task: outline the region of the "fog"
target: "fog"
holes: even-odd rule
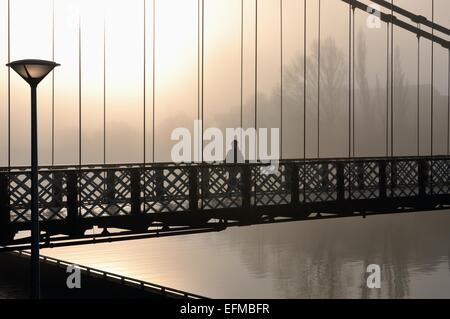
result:
[[[142,162],[143,158],[144,132],[146,137],[146,161],[152,160],[153,100],[155,119],[155,161],[170,161],[170,132],[177,127],[193,128],[201,99],[201,58],[199,51],[197,0],[174,0],[156,1],[155,66],[153,84],[153,25],[152,2],[147,0],[144,25],[144,0],[87,1],[81,0],[55,0],[53,20],[53,2],[49,0],[15,0],[10,2],[10,43],[8,47],[8,0],[0,0],[0,65],[7,64],[9,50],[11,60],[30,58],[54,59],[62,65],[38,87],[40,165],[52,164],[52,131],[54,135],[54,164],[78,164],[79,109],[81,105],[82,163],[103,163],[103,133],[106,138],[106,163]],[[254,127],[255,99],[255,84],[258,94],[258,127],[281,127],[281,100],[283,100],[283,158],[302,158],[304,148],[308,157],[325,157],[346,156],[349,152],[349,85],[354,85],[354,127],[351,153],[357,156],[384,156],[389,149],[392,135],[394,155],[431,154],[431,93],[434,99],[433,136],[433,154],[447,153],[448,93],[448,51],[436,44],[434,48],[434,87],[431,89],[431,41],[420,39],[420,75],[418,84],[418,45],[416,36],[394,26],[394,68],[387,73],[387,25],[372,29],[367,26],[367,13],[355,10],[354,58],[349,59],[349,6],[340,0],[321,0],[320,43],[318,28],[319,1],[307,1],[306,43],[304,48],[304,0],[283,0],[283,45],[281,50],[280,2],[276,0],[258,0],[258,44],[257,79],[255,83],[255,1],[243,1],[242,111],[244,128]],[[205,127],[239,127],[241,110],[241,0],[205,0],[203,75],[203,110]],[[11,72],[10,103],[10,151],[11,165],[29,164],[29,133],[30,129],[29,92],[24,82],[15,74]],[[8,165],[8,69],[0,66],[0,165]],[[395,4],[431,19],[431,0],[396,0]],[[450,4],[445,0],[435,0],[435,22],[450,28],[448,15]],[[306,105],[303,104],[303,57],[307,54]],[[393,71],[394,104],[390,105],[390,85],[386,82]],[[349,83],[349,63],[354,64],[354,79]],[[417,134],[417,100],[419,90],[419,134]],[[306,145],[303,145],[303,122],[306,122]],[[394,131],[390,132],[392,106]],[[319,48],[320,52],[320,79],[318,75]],[[54,123],[52,119],[52,104],[54,108]]]

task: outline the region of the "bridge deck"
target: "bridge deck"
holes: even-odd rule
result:
[[[94,227],[121,229],[120,234],[149,233],[157,227],[157,232],[184,232],[192,230],[221,229],[234,223],[246,225],[267,222],[274,222],[279,218],[295,219],[322,218],[372,214],[442,209],[450,205],[450,157],[424,157],[294,160],[281,161],[278,168],[271,174],[265,174],[266,166],[259,163],[233,164],[205,164],[109,165],[61,167],[41,167],[39,177],[39,202],[41,226],[43,241],[48,243],[63,239],[93,237],[88,230]],[[29,242],[29,237],[13,240],[17,232],[30,230],[30,188],[31,184],[29,168],[0,169],[0,233],[5,244],[25,244]]]

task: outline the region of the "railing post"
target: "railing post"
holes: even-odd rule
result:
[[[391,177],[390,175],[391,183],[391,188],[394,189],[397,187],[397,181],[398,183],[397,174],[397,162],[394,160],[393,159],[390,163],[391,169]]]
[[[328,174],[327,163],[323,162],[322,162],[319,167],[319,178],[321,186],[321,188],[323,192],[327,191],[328,182],[329,182],[328,178]]]
[[[7,173],[0,173],[0,231],[3,231],[8,228],[11,222],[10,217],[10,210],[9,205],[10,207],[9,188],[9,179]]]
[[[345,199],[345,177],[346,179],[345,172],[345,167],[346,163],[339,161],[336,166],[337,166],[336,178],[337,180],[337,200],[340,201],[344,201]],[[348,165],[351,165],[350,161]]]
[[[426,189],[428,180],[429,172],[429,166],[427,160],[421,159],[418,163],[418,167],[419,173],[418,171],[419,187],[419,196],[421,197],[425,197],[426,195]],[[431,188],[431,195],[432,193],[433,192]]]
[[[379,196],[381,199],[385,199],[387,196],[387,178],[386,173],[387,167],[387,163],[385,160],[381,160],[380,162],[379,160]]]
[[[189,168],[189,210],[192,212],[198,211],[198,198],[199,200],[198,191],[198,168],[194,166]]]
[[[209,167],[202,165],[201,168],[201,197],[204,198],[208,198],[209,196],[209,175],[210,177],[209,171]]]
[[[364,188],[364,166],[362,162],[360,161],[356,163],[357,175],[357,181],[358,185],[357,186],[359,191],[362,191]]]
[[[52,186],[51,184],[52,190],[52,207],[55,208],[59,208],[62,206],[63,200],[63,176],[62,172],[56,171],[53,173]]]
[[[164,175],[163,168],[156,168],[155,171],[155,190],[156,196],[157,198],[161,198],[164,194]]]
[[[289,168],[288,173],[289,171],[290,176],[288,176],[290,181],[291,201],[291,204],[295,206],[299,204],[299,168],[297,164],[294,163],[290,164],[285,168]]]
[[[252,186],[251,179],[251,166],[250,164],[246,164],[242,166],[242,183],[241,187],[242,199],[242,206],[243,208],[247,208],[251,207],[251,190]]]
[[[141,172],[141,168],[132,168],[134,169],[130,169],[130,181],[131,187],[130,191],[131,209],[131,214],[136,215],[140,214],[141,212],[141,183],[140,185],[141,180],[140,178]]]
[[[72,221],[76,220],[79,216],[78,211],[78,171],[74,170],[72,170],[67,172],[67,204],[68,214],[67,218]]]
[[[115,197],[115,182],[116,184],[115,177],[115,171],[113,170],[107,170],[106,173],[106,202],[109,203],[114,203]]]

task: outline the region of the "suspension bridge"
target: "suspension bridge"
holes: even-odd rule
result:
[[[86,165],[81,162],[81,137],[80,142],[80,162],[76,165],[61,166],[55,165],[39,167],[39,203],[41,235],[41,247],[52,247],[217,231],[222,231],[228,227],[305,220],[438,210],[448,209],[450,205],[450,159],[447,146],[447,154],[434,154],[434,116],[431,116],[430,155],[395,157],[393,138],[395,130],[393,117],[394,95],[392,63],[394,52],[394,26],[431,42],[431,49],[438,45],[449,51],[450,30],[434,21],[434,0],[432,19],[414,13],[387,1],[371,1],[391,12],[379,12],[364,1],[340,0],[348,5],[348,23],[349,61],[354,61],[354,16],[356,10],[376,15],[388,27],[387,68],[388,99],[386,106],[392,115],[386,119],[386,154],[380,157],[363,158],[354,156],[354,63],[349,63],[348,75],[349,81],[348,156],[343,158],[311,158],[306,156],[306,146],[308,142],[306,116],[303,116],[303,137],[304,157],[295,159],[281,159],[274,174],[264,174],[260,167],[267,165],[259,161],[240,163],[163,163],[147,161],[144,141],[144,162],[132,164],[105,164]],[[4,251],[30,248],[31,210],[31,176],[29,168],[9,165],[0,169],[0,237]],[[258,5],[255,1],[255,118],[254,127],[258,128],[257,71],[258,45]],[[198,118],[203,119],[203,66],[199,71],[199,78],[202,82],[199,99]],[[204,3],[199,2],[199,35],[204,33]],[[306,11],[309,0],[303,0],[305,19],[304,31],[305,51],[308,34]],[[447,126],[439,135],[445,135],[449,146],[450,104],[449,100]],[[305,56],[303,71],[303,85],[306,92],[308,70]],[[199,43],[199,62],[203,64],[204,36]],[[318,27],[320,39],[320,8],[327,3],[319,0]],[[283,94],[281,94],[281,129],[283,133]],[[302,94],[305,100],[303,111],[306,115],[306,94]],[[432,53],[430,73],[434,70]],[[283,17],[281,0],[280,23]],[[320,52],[317,65],[320,73]],[[431,113],[434,104],[431,93]],[[283,35],[279,49],[283,49]],[[155,40],[153,31],[153,49]]]

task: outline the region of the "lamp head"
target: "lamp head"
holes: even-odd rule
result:
[[[29,59],[25,60],[20,60],[9,63],[7,66],[12,68],[16,72],[31,86],[36,86],[56,67],[61,65],[52,61]]]

